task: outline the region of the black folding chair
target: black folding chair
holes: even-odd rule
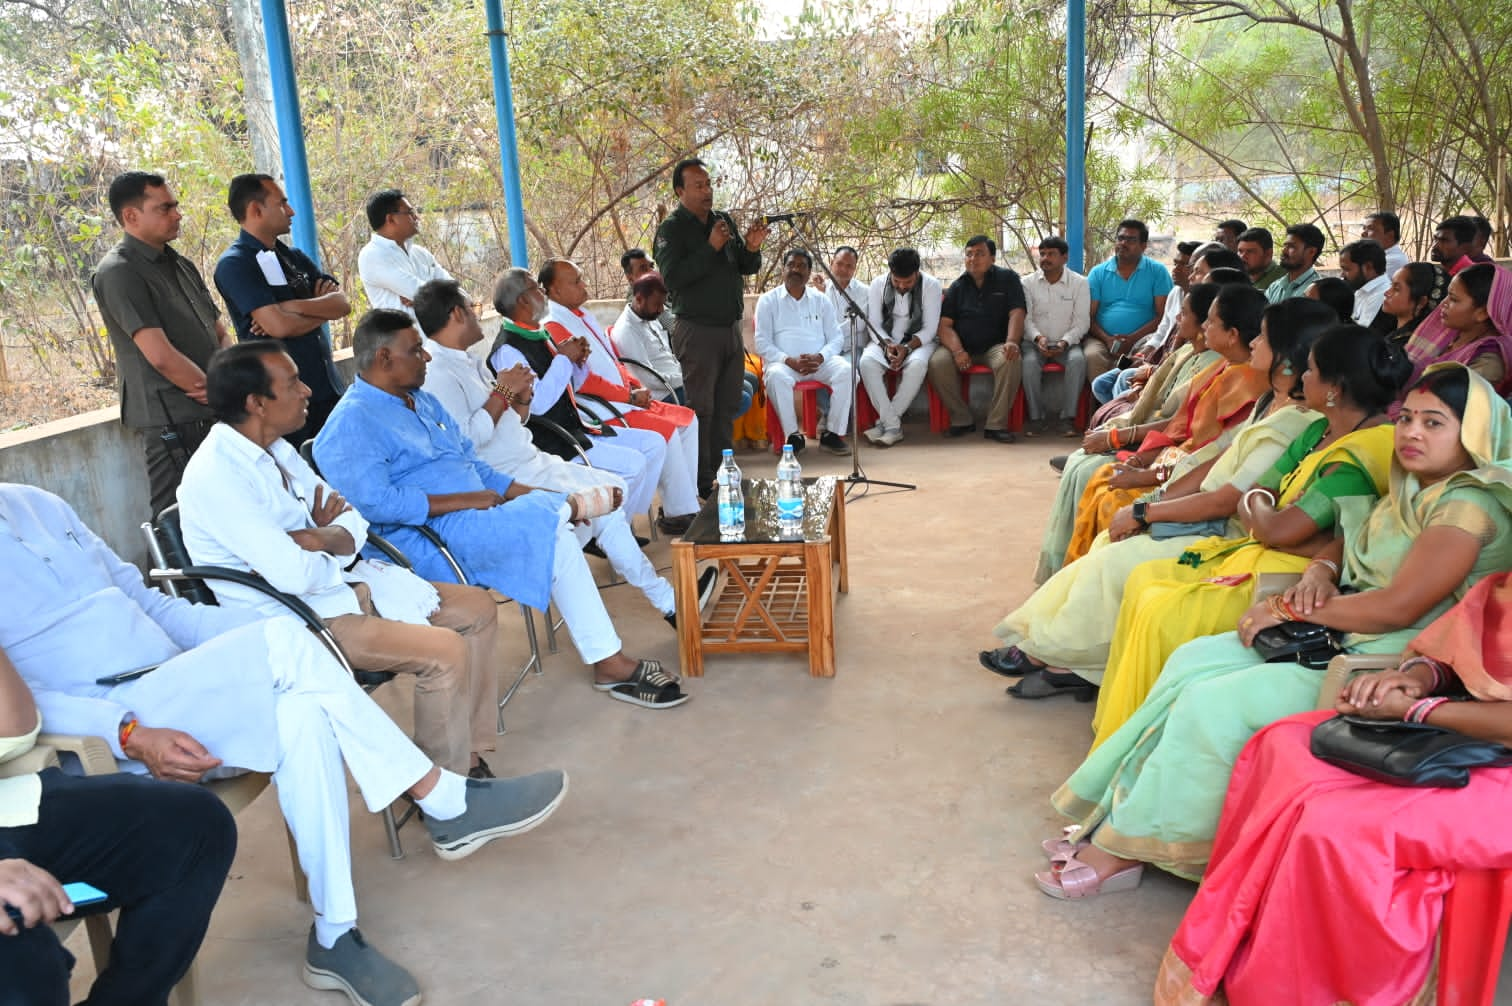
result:
[[[278,590],[258,574],[225,567],[193,564],[184,544],[178,503],[163,509],[155,522],[144,522],[141,526],[154,564],[147,577],[167,593],[204,604],[218,604],[218,600],[206,581],[224,581],[238,584],[256,591],[276,601],[304,623],[363,690],[370,693],[395,676],[393,672],[365,671],[355,669],[322,618],[299,597]],[[396,817],[391,805],[381,812],[392,859],[399,860],[405,856],[398,832],[418,809],[412,804]]]

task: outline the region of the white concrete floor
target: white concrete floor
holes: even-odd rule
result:
[[[652,713],[614,702],[587,687],[588,674],[567,641],[507,707],[509,730],[491,764],[509,774],[558,765],[571,773],[571,794],[553,819],[524,837],[498,842],[459,864],[438,861],[415,824],[405,829],[407,859],[388,860],[380,823],[353,800],[353,845],[363,933],[413,972],[430,1004],[490,1003],[625,1006],[645,996],[676,1006],[895,1006],[1078,1002],[1116,1006],[1147,1003],[1159,958],[1195,888],[1152,870],[1138,890],[1078,904],[1053,901],[1037,891],[1030,873],[1045,866],[1037,843],[1060,829],[1046,798],[1086,752],[1091,707],[1064,698],[1029,704],[1004,697],[1004,680],[977,667],[995,620],[1029,593],[1038,540],[1057,479],[1045,461],[1075,443],[1054,438],[1003,446],[974,437],[945,443],[913,423],[903,445],[863,456],[869,475],[919,482],[912,493],[873,492],[849,505],[851,592],[836,601],[837,676],[811,680],[802,658],[716,658],[686,686],[695,700],[676,710]],[[206,1006],[273,1003],[340,1005],[341,996],[306,989],[297,976],[311,914],[291,896],[289,861],[275,797],[269,792],[240,817],[241,848],[199,960]],[[675,637],[638,595],[621,585],[605,593],[630,652],[676,664]],[[812,449],[803,456],[806,474],[844,474],[850,463]],[[513,606],[500,609],[510,665],[525,652]],[[379,696],[402,724],[410,723],[407,688],[388,686]],[[769,474],[772,455],[740,457],[747,474]],[[82,994],[92,971],[83,953],[74,991]],[[648,549],[659,566],[670,561],[665,539]]]

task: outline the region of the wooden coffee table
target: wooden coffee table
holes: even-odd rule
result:
[[[769,652],[807,653],[812,677],[834,676],[833,567],[838,564],[838,590],[848,592],[844,497],[835,477],[805,478],[805,514],[802,539],[783,540],[778,533],[775,479],[745,479],[746,523],[743,539],[723,542],[719,533],[715,500],[711,498],[682,537],[672,543],[674,584],[679,621],[681,672],[690,677],[702,676],[704,654]],[[722,587],[698,619],[684,615],[697,610],[698,562],[714,561],[723,575]]]

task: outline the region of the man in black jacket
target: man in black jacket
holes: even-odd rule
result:
[[[729,213],[713,209],[712,185],[704,163],[696,158],[681,161],[673,169],[673,189],[681,204],[658,226],[654,248],[677,320],[672,332],[672,349],[682,363],[687,403],[698,414],[700,431],[698,485],[700,495],[709,495],[723,450],[733,446],[733,423],[740,410],[745,360],[739,322],[743,315],[744,276],[755,274],[761,267],[760,247],[768,232],[765,220],[758,220],[741,237]]]

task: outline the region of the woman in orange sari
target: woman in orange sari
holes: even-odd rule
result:
[[[1173,464],[1187,454],[1207,448],[1215,459],[1240,425],[1247,419],[1257,398],[1268,386],[1268,376],[1249,367],[1249,345],[1258,334],[1267,299],[1251,286],[1224,286],[1212,303],[1202,329],[1207,347],[1223,357],[1193,379],[1187,401],[1163,432],[1147,434],[1138,451],[1118,463],[1105,466],[1091,479],[1079,502],[1076,523],[1063,561],[1066,565],[1086,554],[1099,533],[1108,528],[1115,513],[1161,483]]]

